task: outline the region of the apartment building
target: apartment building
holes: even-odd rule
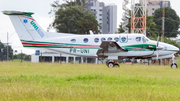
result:
[[[108,27],[107,25],[107,30],[103,30],[109,34],[115,33],[117,30],[117,6],[113,4],[106,6],[107,10],[107,23]]]
[[[88,0],[88,2],[89,10],[93,13],[96,18],[96,19],[101,27],[97,28],[101,31],[100,32],[99,34],[111,34],[116,32],[117,30],[117,6],[115,5],[111,5],[113,4],[106,6],[105,6],[104,2],[100,2],[97,0]]]
[[[154,15],[155,10],[163,7],[163,5],[166,7],[172,7],[170,5],[170,1],[168,0],[147,0],[147,7],[148,15],[150,16]]]

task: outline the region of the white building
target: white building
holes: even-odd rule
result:
[[[96,19],[98,22],[98,24],[102,26],[103,20],[103,13],[104,3],[102,2],[100,2],[96,0],[88,0],[89,4],[88,2],[89,6],[89,10],[93,13],[96,18]],[[102,32],[102,28],[100,27],[97,29],[100,30],[100,35]]]
[[[101,27],[97,28],[100,30],[100,34],[114,34],[117,30],[117,6],[113,4],[112,5],[104,6],[106,5],[102,2],[97,1],[99,0],[88,0],[88,2],[89,10],[93,13],[96,18],[96,19]]]
[[[168,0],[147,0],[147,7],[148,15],[150,16],[154,15],[155,10],[156,10],[163,7],[163,5],[166,7],[172,7],[170,5],[170,1]]]
[[[67,54],[63,54],[51,52],[39,52],[38,54],[36,53],[31,55],[31,62],[33,63],[46,62],[50,62],[55,63],[53,62],[66,63],[94,63],[98,64],[100,62],[97,58],[93,58],[79,57]]]
[[[109,34],[114,34],[117,30],[117,6],[113,4],[109,5],[107,7],[107,21],[108,27],[107,25],[108,29],[107,31],[108,33]]]

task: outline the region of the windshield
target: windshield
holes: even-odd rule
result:
[[[147,41],[150,41],[150,39],[146,37],[145,37]]]
[[[145,43],[149,41],[151,39],[149,39],[145,36],[143,36],[142,39],[143,43]]]

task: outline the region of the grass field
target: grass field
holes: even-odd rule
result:
[[[122,64],[120,68],[108,68],[103,64],[95,65],[97,64],[62,64],[54,63],[56,64],[46,63],[40,63],[36,64],[24,62],[23,63],[17,62],[0,62],[0,101],[8,101],[35,100],[42,101],[46,100],[69,101],[127,101],[155,101],[176,101],[180,100],[180,69],[171,69],[170,66],[159,66],[151,65],[153,66],[141,65],[126,65]]]

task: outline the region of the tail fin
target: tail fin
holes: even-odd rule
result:
[[[41,40],[43,38],[47,38],[47,36],[43,29],[42,29],[32,17],[31,15],[35,13],[29,12],[13,11],[4,11],[2,12],[6,15],[10,15],[9,16],[14,27],[21,41],[22,40]]]

